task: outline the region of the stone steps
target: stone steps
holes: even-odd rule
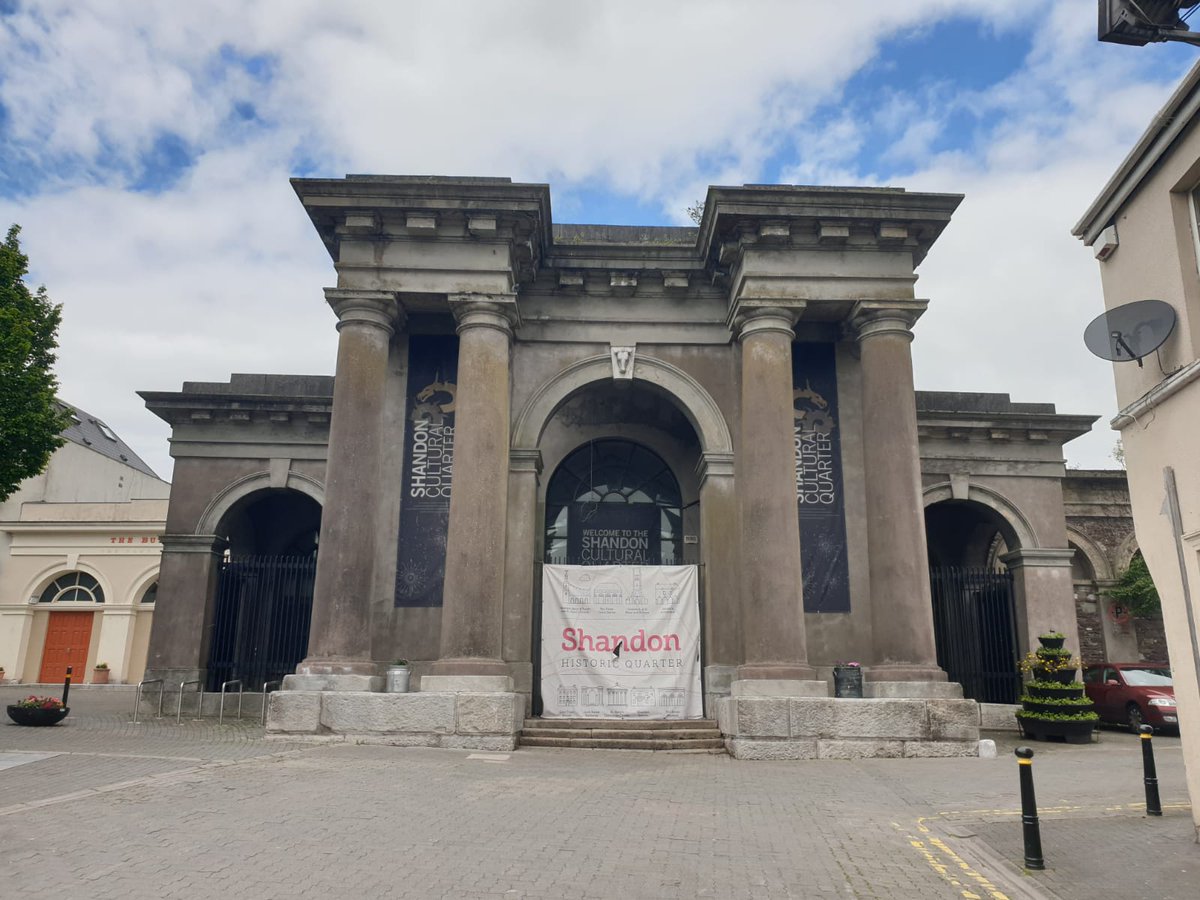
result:
[[[724,739],[712,720],[652,720],[526,719],[519,740],[519,745],[525,747],[574,748],[707,752],[712,753],[725,752]]]

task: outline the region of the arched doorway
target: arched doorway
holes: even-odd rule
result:
[[[1019,644],[1013,576],[1001,558],[1021,545],[1018,533],[996,509],[971,499],[947,499],[927,505],[925,515],[938,665],[946,671],[950,680],[962,684],[965,697],[981,702],[1015,703],[1020,695]]]
[[[207,690],[218,690],[225,681],[240,679],[248,691],[293,672],[307,651],[321,512],[320,504],[305,494],[291,489],[267,489],[250,493],[236,502],[222,517],[216,531],[228,544],[219,572],[209,657]]]

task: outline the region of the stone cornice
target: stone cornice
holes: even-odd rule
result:
[[[213,534],[163,534],[160,539],[164,552],[179,553],[200,553],[219,554],[223,552],[227,543],[225,539]]]
[[[1070,568],[1076,551],[1070,548],[1059,549],[1049,548],[1025,548],[1011,551],[998,557],[1011,569],[1022,567]]]
[[[398,306],[395,292],[331,288],[325,288],[324,292],[326,301],[338,316],[337,330],[341,331],[346,325],[361,324],[374,327],[387,332],[389,337],[403,324],[405,317],[403,310]]]
[[[489,327],[502,332],[511,338],[513,329],[520,326],[521,320],[516,294],[451,294],[448,298],[450,308],[457,322],[457,330],[460,334],[466,329],[476,327]]]

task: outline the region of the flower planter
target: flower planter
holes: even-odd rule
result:
[[[392,693],[405,693],[409,692],[409,687],[411,671],[410,667],[406,666],[389,666],[387,670],[387,680],[386,684],[387,692]]]
[[[1085,744],[1090,742],[1096,723],[1092,721],[1071,721],[1039,719],[1031,717],[1018,717],[1022,733],[1026,736],[1036,740],[1059,740],[1073,744]]]
[[[1057,682],[1063,684],[1070,684],[1074,682],[1076,677],[1077,669],[1075,668],[1056,670],[1051,670],[1040,667],[1034,667],[1033,672],[1035,679],[1040,680]]]
[[[110,674],[110,670],[107,668],[102,669],[98,668],[93,669],[91,684],[101,685],[105,685],[109,684]]]
[[[1039,702],[1034,698],[1023,698],[1022,702],[1024,709],[1030,712],[1051,714],[1056,713],[1065,713],[1088,712],[1092,711],[1094,707],[1091,703],[1068,706],[1044,702]]]
[[[1065,637],[1054,638],[1040,637],[1038,639],[1044,649],[1056,650],[1063,648],[1065,641]]]
[[[1078,699],[1083,697],[1084,689],[1082,685],[1074,684],[1064,684],[1059,687],[1052,688],[1027,685],[1026,691],[1029,697],[1047,699]]]
[[[12,705],[7,705],[7,714],[17,725],[35,727],[39,727],[56,725],[64,719],[69,712],[69,708],[65,707],[56,709],[28,708]]]
[[[835,698],[863,698],[863,680],[861,667],[855,666],[839,666],[834,668]]]

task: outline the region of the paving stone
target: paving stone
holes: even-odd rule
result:
[[[905,741],[904,746],[904,757],[909,758],[977,757],[979,753],[978,741]]]
[[[904,741],[848,740],[826,739],[817,742],[818,758],[825,759],[843,759],[850,760],[876,758],[895,758],[904,756]]]

